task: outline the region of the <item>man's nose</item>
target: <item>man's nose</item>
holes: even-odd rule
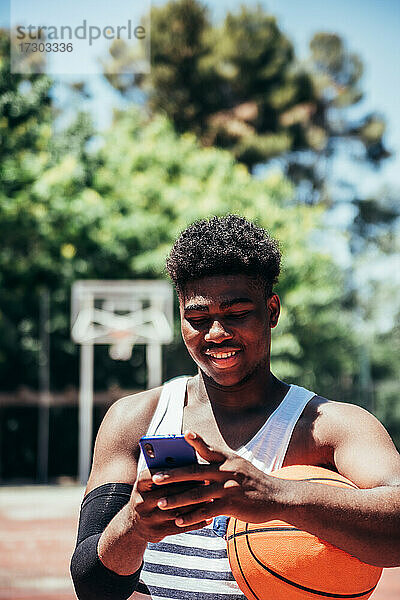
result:
[[[226,329],[220,321],[214,320],[209,330],[205,335],[205,341],[209,342],[220,343],[225,340],[233,337],[231,333],[228,331]]]

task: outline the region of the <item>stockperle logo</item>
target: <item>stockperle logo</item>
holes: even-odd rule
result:
[[[148,73],[150,69],[150,0],[114,0],[110,3],[103,0],[69,0],[63,4],[52,0],[37,0],[33,3],[28,3],[24,0],[11,0],[10,20],[11,42],[11,69],[15,73],[86,74],[118,73],[118,64],[109,58],[116,55],[116,44],[118,44],[118,54],[129,58],[129,63],[121,61],[121,73],[126,73],[127,68],[131,73]],[[106,71],[109,64],[111,71]]]

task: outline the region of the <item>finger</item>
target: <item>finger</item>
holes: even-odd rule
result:
[[[220,462],[226,460],[227,456],[226,454],[219,450],[211,448],[200,436],[190,430],[185,433],[185,439],[196,451],[202,458],[210,462]]]
[[[159,510],[159,514],[163,517],[174,521],[178,518],[191,512],[193,512],[193,505],[189,505],[176,509],[164,511]],[[208,502],[203,502],[205,503],[200,503],[196,505],[196,510],[207,506]]]
[[[147,523],[147,527],[152,527],[156,526],[162,529],[164,525],[172,523],[181,516],[193,511],[193,506],[185,506],[177,509],[165,510],[160,510],[157,506],[150,510],[144,511],[140,513],[140,518]],[[206,506],[206,503],[196,505],[196,509],[201,507]]]
[[[175,519],[175,525],[181,530],[186,527],[198,522],[202,520],[205,521],[210,519],[218,515],[226,514],[223,501],[220,499],[216,499],[215,501],[208,503],[200,508],[188,513],[181,515]]]
[[[158,500],[157,505],[161,510],[169,510],[191,505],[210,502],[215,498],[221,497],[225,492],[223,485],[219,484],[211,484],[208,486],[197,486],[185,492],[178,495],[170,495],[162,497]]]
[[[139,475],[136,482],[136,486],[139,492],[145,492],[149,491],[154,488],[154,487],[151,474],[149,470],[145,468]]]
[[[166,488],[159,488],[146,492],[137,492],[132,498],[133,503],[137,512],[141,515],[145,515],[149,514],[156,508],[160,498],[165,497]]]
[[[185,467],[170,469],[167,471],[161,471],[153,476],[152,480],[157,486],[161,486],[172,483],[183,482],[203,482],[212,480],[219,481],[226,480],[228,476],[227,472],[224,472],[219,469],[219,463],[209,464],[200,464],[196,463]]]
[[[213,518],[208,518],[210,519],[205,519],[199,522],[184,526],[178,526],[174,523],[173,527],[170,534],[168,535],[173,535],[179,533],[185,532],[187,531],[191,531],[203,528],[211,524],[213,520]]]

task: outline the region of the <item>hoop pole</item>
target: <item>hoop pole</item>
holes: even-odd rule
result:
[[[37,478],[40,483],[47,483],[48,479],[49,432],[50,391],[50,366],[49,362],[50,350],[50,336],[49,331],[50,309],[50,296],[49,291],[46,287],[42,292],[40,298],[40,338],[39,367],[40,397],[39,409],[38,432]]]
[[[147,371],[148,375],[147,380],[147,388],[149,389],[160,386],[162,382],[162,346],[158,343],[151,342],[146,344],[146,353]]]
[[[80,383],[79,406],[79,475],[80,483],[84,485],[87,483],[91,464],[93,412],[93,344],[82,344],[80,356]]]

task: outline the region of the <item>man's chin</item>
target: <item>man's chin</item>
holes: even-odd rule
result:
[[[200,369],[204,379],[216,387],[221,388],[239,388],[241,387],[256,377],[259,372],[260,368],[266,368],[260,365],[255,366],[252,370],[244,374],[227,370],[216,373],[211,371],[206,372]]]

